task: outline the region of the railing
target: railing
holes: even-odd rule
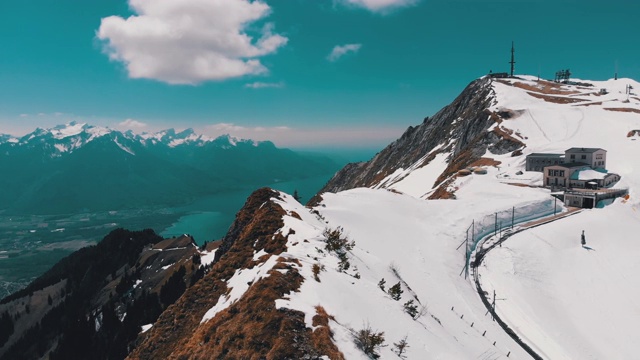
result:
[[[508,229],[513,229],[516,225],[538,219],[561,212],[562,208],[561,204],[557,204],[557,199],[553,198],[545,200],[526,204],[484,216],[478,220],[473,220],[468,229],[467,227],[465,240],[458,248],[463,247],[465,264],[461,274],[464,273],[466,278],[468,276],[470,257],[482,239],[491,234],[497,235]]]

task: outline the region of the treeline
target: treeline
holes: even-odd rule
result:
[[[3,358],[21,360],[41,358],[47,355],[51,359],[124,359],[129,352],[143,325],[155,322],[164,309],[177,300],[186,289],[186,268],[182,266],[170,276],[158,293],[143,290],[135,296],[130,292],[134,281],[138,277],[140,269],[134,267],[142,250],[148,244],[155,243],[163,239],[150,230],[135,232],[119,229],[110,233],[98,245],[82,249],[66,258],[21,292],[22,296],[13,294],[17,298],[26,296],[66,278],[66,286],[60,290],[60,296],[55,304],[47,298],[47,303],[51,308],[44,317],[34,324],[3,354]],[[119,285],[100,309],[92,309],[92,301],[109,279],[116,280],[116,272],[121,268]],[[0,348],[13,333],[14,321],[7,312],[0,316]],[[189,284],[202,277],[203,268],[195,270],[195,263]]]
[[[71,287],[86,293],[91,293],[101,286],[103,279],[110,273],[126,264],[134,265],[141,250],[148,244],[155,244],[163,239],[150,229],[139,231],[130,231],[123,229],[116,229],[111,232],[96,245],[83,248],[62,259],[44,274],[32,282],[25,288],[4,298],[0,303],[3,304],[33,294],[34,292],[55,284],[65,279],[71,283]]]

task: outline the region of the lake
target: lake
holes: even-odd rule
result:
[[[224,236],[235,218],[235,214],[239,211],[248,197],[255,189],[248,189],[239,191],[228,192],[207,196],[199,199],[193,203],[183,207],[175,208],[176,212],[187,212],[175,222],[160,232],[162,236],[169,237],[187,234],[193,236],[197,243],[201,244],[205,241],[219,240]],[[307,201],[330,179],[330,174],[306,179],[269,184],[268,187],[291,194],[297,190],[303,204]]]
[[[107,211],[95,213],[82,213],[47,215],[15,215],[0,213],[0,299],[20,289],[45,272],[62,258],[83,247],[94,244],[100,240],[111,231],[120,227],[132,230],[153,229],[164,237],[191,234],[199,245],[206,241],[222,239],[249,195],[258,187],[217,193],[201,197],[188,204],[174,207],[146,207],[134,209]],[[278,182],[264,185],[290,194],[297,190],[303,204],[317,193],[333,174],[282,182]],[[370,159],[376,150],[359,150],[322,151],[341,164]]]

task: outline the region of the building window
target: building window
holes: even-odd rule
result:
[[[602,159],[602,154],[596,154],[596,159]]]
[[[559,176],[564,177],[564,172],[565,171],[561,170]]]
[[[570,157],[571,159],[575,159],[575,154],[571,154]]]
[[[548,176],[552,176],[553,174],[553,172],[550,168],[548,171]]]
[[[584,155],[581,155],[581,159],[586,159],[586,155],[582,154]]]

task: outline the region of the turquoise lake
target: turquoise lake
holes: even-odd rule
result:
[[[201,244],[205,241],[220,240],[226,233],[237,213],[253,190],[247,190],[227,192],[201,198],[185,207],[175,208],[179,212],[187,212],[187,214],[180,217],[175,223],[161,231],[162,236],[169,237],[187,234],[193,236],[197,243]],[[297,190],[303,204],[307,201],[329,180],[330,176],[325,175],[301,180],[269,184],[268,187],[291,194]]]

